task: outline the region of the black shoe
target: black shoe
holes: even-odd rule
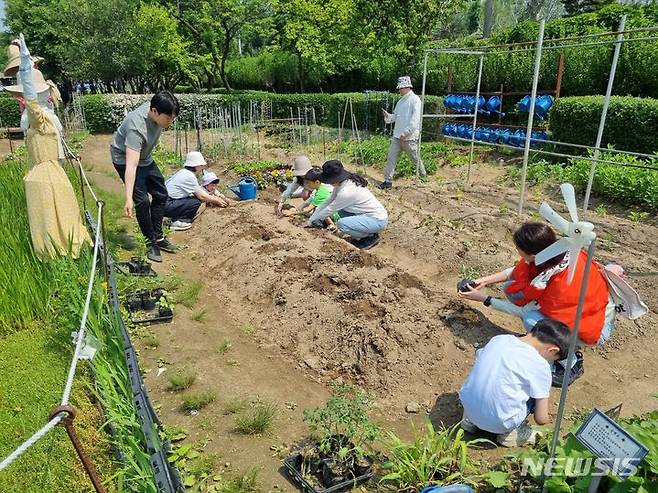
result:
[[[379,243],[380,239],[378,234],[373,234],[373,235],[354,241],[353,244],[358,248],[363,250],[367,250],[372,248]]]
[[[567,384],[569,386],[584,374],[584,359],[581,351],[575,351],[576,361],[575,365],[571,368]],[[565,368],[558,361],[554,365],[554,369],[552,375],[552,386],[554,387],[561,388],[563,383]]]
[[[156,262],[162,262],[162,259],[160,250],[157,246],[153,245],[148,248],[147,256],[149,260]]]
[[[391,189],[392,187],[392,182],[388,181],[384,181],[377,187],[382,190]]]
[[[169,253],[176,253],[177,249],[175,245],[165,238],[164,238],[156,242],[157,247],[162,250]]]

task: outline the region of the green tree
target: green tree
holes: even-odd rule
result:
[[[399,61],[399,71],[410,73],[422,58],[424,46],[431,40],[433,32],[452,15],[465,4],[464,0],[410,0],[403,2],[396,0],[381,0],[377,2],[366,0],[359,0],[359,8],[361,20],[361,28],[376,33],[378,49]]]
[[[178,30],[178,21],[168,13],[166,9],[161,6],[142,4],[137,11],[131,24],[130,48],[131,58],[134,62],[131,68],[148,80],[153,90],[162,88],[173,89],[177,83],[184,78],[191,80],[197,78],[192,69],[194,60],[189,51],[189,42],[183,39]]]
[[[181,25],[194,42],[201,57],[209,62],[206,68],[209,88],[214,86],[216,81],[216,74],[219,74],[225,88],[230,91],[230,87],[226,74],[226,62],[231,53],[234,42],[246,24],[257,22],[272,13],[267,0],[165,0],[171,11],[179,20]]]
[[[354,14],[357,7],[357,0],[274,0],[273,4],[279,27],[281,45],[295,54],[298,62],[298,78],[300,91],[304,92],[304,81],[311,77],[316,83],[337,72],[345,73],[356,67],[362,59],[367,46],[374,41],[374,33]]]

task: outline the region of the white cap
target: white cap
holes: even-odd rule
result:
[[[217,175],[213,172],[205,172],[202,177],[202,181],[201,186],[205,187],[211,183],[216,182],[214,181],[219,182],[219,179]]]
[[[187,154],[184,164],[183,162],[183,167],[196,167],[205,166],[207,163],[201,152],[196,151],[192,151]]]
[[[396,89],[408,88],[412,88],[413,86],[412,85],[410,76],[402,76],[398,78],[397,86]]]

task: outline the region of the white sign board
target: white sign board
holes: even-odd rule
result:
[[[575,436],[579,442],[595,455],[619,477],[625,479],[634,473],[636,468],[648,453],[648,449],[639,442],[601,411],[594,409],[593,411],[576,432]]]

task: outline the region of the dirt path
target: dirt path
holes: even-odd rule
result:
[[[207,309],[207,321],[193,321],[190,310],[178,306],[174,323],[151,327],[161,340],[158,349],[141,348],[140,359],[148,371],[146,383],[165,423],[182,426],[190,432],[190,439],[236,470],[258,465],[263,490],[293,491],[277,471],[281,463],[275,452],[306,434],[300,412],[325,400],[330,382],[347,381],[360,384],[376,394],[381,422],[409,437],[411,420],[419,427],[427,413],[405,414],[406,402],[420,403],[434,421],[457,422],[461,413],[456,394],[471,367],[475,350],[499,332],[522,332],[520,321],[455,297],[455,285],[463,268],[476,268],[483,274],[506,268],[516,260],[509,236],[520,220],[513,212],[517,195],[513,189],[496,184],[495,177],[503,173],[499,167],[482,164],[474,174],[474,185],[463,189],[457,185],[458,170],[444,168],[438,172],[444,179],[419,189],[403,181],[390,192],[376,192],[390,213],[390,222],[381,244],[370,252],[360,252],[347,243],[324,232],[306,230],[288,219],[277,219],[272,213],[276,197],[270,189],[255,203],[237,203],[226,210],[206,210],[190,231],[173,234],[173,240],[186,248],[156,268],[161,273],[175,272],[188,279],[202,279],[205,286],[195,310]],[[568,415],[582,408],[609,408],[623,401],[623,415],[639,413],[655,408],[655,400],[648,395],[657,390],[658,362],[656,335],[658,300],[655,283],[658,266],[658,229],[652,224],[638,224],[610,214],[603,218],[594,217],[600,239],[598,257],[605,262],[616,260],[624,265],[653,313],[634,323],[620,320],[612,340],[602,349],[585,351],[585,375],[571,389]],[[244,438],[234,432],[233,418],[222,414],[222,404],[235,397],[275,401],[279,410],[274,434],[259,438]],[[179,412],[180,397],[165,390],[167,373],[186,367],[199,374],[194,389],[215,389],[219,401],[193,417]],[[111,186],[107,136],[91,136],[83,152],[84,162],[92,164],[99,186]],[[223,356],[216,348],[228,337],[233,347]],[[527,211],[537,210],[538,200],[529,200]],[[255,328],[253,334],[244,334],[246,324]],[[166,369],[158,377],[158,365]]]

